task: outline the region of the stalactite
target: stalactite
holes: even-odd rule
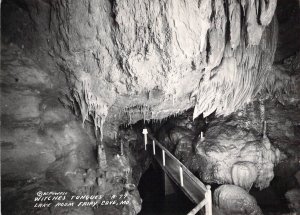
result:
[[[211,0],[207,0],[205,1],[199,1],[199,3],[198,7],[203,8],[204,13],[199,14],[202,20],[201,30],[200,47],[200,52],[203,52],[205,48],[207,45],[206,43],[207,33],[209,29],[211,24],[210,25],[210,20],[212,12],[212,4]]]
[[[144,105],[143,107],[143,111],[142,109],[143,115],[143,121],[145,125],[146,112],[146,109]]]
[[[269,25],[273,17],[273,15],[275,11],[277,3],[277,0],[270,0],[268,1],[268,5],[266,5],[266,1],[264,0],[260,0],[260,5],[261,9],[260,14],[260,23],[265,26]]]
[[[170,109],[166,111],[152,110],[147,104],[158,98],[163,99],[162,103],[170,102],[174,107],[180,100],[185,101],[183,91],[177,92],[169,79],[181,77],[186,79],[184,70],[185,66],[180,56],[179,49],[185,54],[184,61],[192,56],[192,70],[199,69],[199,83],[198,87],[193,84],[194,92],[191,97],[196,97],[193,119],[202,114],[204,118],[215,112],[218,115],[227,115],[241,107],[259,93],[265,83],[267,91],[272,91],[274,82],[277,88],[288,85],[289,81],[278,81],[278,77],[273,74],[271,65],[273,60],[276,44],[276,32],[272,30],[275,26],[272,19],[276,5],[276,0],[205,0],[189,6],[197,6],[198,19],[194,20],[192,16],[185,20],[185,16],[176,12],[184,10],[186,5],[177,5],[175,2],[171,8],[169,4],[157,18],[157,22],[163,17],[163,27],[168,30],[160,32],[160,23],[148,23],[150,27],[145,29],[141,36],[131,40],[131,29],[134,36],[138,27],[145,22],[138,22],[132,26],[122,22],[122,13],[134,5],[114,5],[116,14],[116,21],[123,27],[114,33],[118,41],[116,47],[122,56],[119,73],[124,75],[128,73],[135,77],[141,72],[134,73],[136,61],[131,57],[143,49],[145,50],[145,63],[153,58],[159,63],[164,62],[159,67],[168,68],[161,72],[162,76],[157,76],[149,72],[148,79],[155,78],[154,84],[152,83],[142,86],[142,90],[137,88],[136,92],[142,92],[137,96],[133,107],[124,107],[122,113],[118,112],[119,118],[127,117],[126,127],[140,119],[147,120],[151,118],[156,118],[156,122],[162,123],[166,116],[177,117],[182,110]],[[76,87],[75,99],[79,106],[82,117],[83,124],[88,117],[93,118],[96,136],[100,131],[100,138],[103,139],[103,126],[110,107],[114,101],[109,104],[101,99],[111,100],[104,97],[95,83],[97,79],[91,71],[78,78],[82,83]],[[195,41],[201,41],[194,47],[177,47],[190,44],[184,43],[180,37],[181,31],[189,28],[195,33]],[[132,10],[134,17],[142,17],[145,21],[151,18],[138,13],[141,11]],[[126,83],[127,87],[135,85],[135,82]],[[121,93],[128,94],[130,90],[126,89]],[[120,79],[120,75],[115,74],[115,80]],[[164,81],[171,84],[164,88]],[[161,3],[153,3],[153,9]],[[128,56],[128,50],[132,51],[132,55]],[[276,92],[279,96],[285,92]],[[147,35],[152,35],[150,41]],[[169,50],[174,51],[175,57]],[[103,89],[110,86],[108,83]],[[142,100],[137,101],[141,95]],[[190,7],[185,8],[192,11]],[[133,16],[131,21],[135,21]],[[270,80],[265,80],[270,76]],[[161,82],[162,86],[156,82]],[[199,26],[198,31],[195,27]],[[145,105],[141,103],[146,101]],[[157,28],[153,28],[157,24]],[[137,3],[142,8],[144,7]]]
[[[265,133],[265,129],[266,123],[265,119],[266,121],[265,110],[265,105],[263,100],[260,100],[259,102],[260,116],[262,128],[262,133],[264,137]]]
[[[103,127],[106,117],[108,113],[108,107],[106,103],[93,94],[92,94],[90,82],[85,79],[81,82],[81,87],[79,91],[73,94],[73,95],[75,99],[79,105],[81,113],[83,124],[89,115],[93,118],[94,122],[94,128],[96,137],[98,137],[98,130],[100,133],[100,140],[104,139],[103,138]]]
[[[234,49],[238,46],[240,42],[241,26],[241,9],[239,2],[236,0],[229,0],[228,3],[229,16],[230,32],[230,39],[231,47]]]
[[[224,7],[223,0],[215,0],[213,9],[214,13],[212,13],[211,23],[212,25],[208,32],[207,56],[208,60],[207,70],[206,73],[207,73],[214,68],[219,65],[222,59],[225,47],[226,42],[225,38],[226,32],[226,18]]]
[[[216,111],[216,115],[227,115],[238,109],[248,102],[250,102],[255,95],[260,92],[264,85],[270,86],[273,90],[275,86],[267,83],[272,81],[268,80],[268,76],[274,57],[277,39],[276,36],[277,29],[275,21],[266,29],[264,33],[256,38],[249,39],[256,45],[249,45],[249,41],[245,39],[251,32],[258,24],[252,13],[256,8],[255,2],[252,0],[250,1],[241,1],[246,23],[244,28],[241,29],[240,40],[236,38],[229,38],[234,40],[227,44],[221,57],[221,61],[208,61],[208,68],[212,69],[205,71],[203,77],[199,83],[199,87],[191,94],[191,98],[196,98],[196,103],[193,116],[194,119],[201,114],[205,117]],[[224,50],[218,46],[210,44],[211,53],[216,53],[213,58],[216,60],[219,53]],[[229,14],[234,15],[235,5],[237,1],[232,0],[228,2]],[[219,37],[218,41],[222,41],[221,31],[218,29],[222,29],[221,20],[218,22],[217,33],[219,30]],[[230,26],[234,26],[235,21],[232,16]],[[215,6],[217,11],[222,12],[221,6]],[[256,44],[256,40],[261,43]],[[259,29],[264,27],[258,26]],[[251,35],[256,37],[258,35]]]
[[[128,111],[129,119],[129,123],[127,124],[131,124],[132,122],[132,112],[130,111]]]

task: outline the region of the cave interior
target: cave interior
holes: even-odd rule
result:
[[[294,0],[141,0],[1,0],[1,7],[1,181],[1,214],[7,215],[183,215],[188,213],[198,204],[189,199],[183,188],[174,182],[149,150],[152,146],[150,134],[195,177],[211,188],[212,215],[292,215],[300,214],[300,0]],[[208,214],[204,207],[196,214]],[[149,134],[146,138],[148,143],[145,147],[145,128]]]

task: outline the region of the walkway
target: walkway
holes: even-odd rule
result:
[[[205,215],[212,215],[212,203],[210,185],[206,186],[185,167],[181,162],[150,134],[149,135],[147,129],[143,129],[144,138],[145,150],[147,150],[152,154],[166,174],[174,181],[176,185],[180,187],[187,197],[193,202],[198,205],[187,215],[193,215],[197,213],[201,208],[205,206]],[[150,141],[148,144],[148,139]]]

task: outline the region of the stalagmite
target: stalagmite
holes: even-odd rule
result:
[[[103,144],[98,144],[97,153],[98,151],[98,165],[100,169],[105,169],[107,168],[107,164],[106,155]]]

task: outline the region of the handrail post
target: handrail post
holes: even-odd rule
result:
[[[208,185],[206,186],[207,190],[205,194],[205,197],[207,202],[205,206],[205,211],[206,213],[204,214],[208,215],[212,215],[212,198],[211,191],[211,187],[212,186]]]
[[[153,142],[153,154],[154,156],[156,154],[155,149],[155,141],[153,140],[152,144]]]
[[[204,134],[201,130],[200,136],[200,140],[203,141],[204,139]]]
[[[166,151],[162,150],[163,164],[164,167],[165,165],[165,152]]]
[[[202,207],[206,205],[207,203],[206,199],[203,199],[197,206],[190,211],[187,215],[196,215],[202,208]]]
[[[180,178],[180,182],[182,188],[183,186],[183,171],[181,166],[179,166]]]
[[[144,138],[145,150],[147,150],[147,136],[148,132],[147,129],[143,129],[143,132],[142,133],[144,134]]]

